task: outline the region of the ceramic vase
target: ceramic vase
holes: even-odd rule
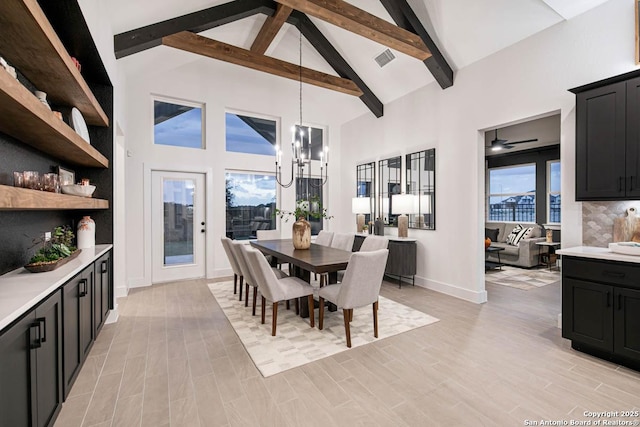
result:
[[[40,91],[35,91],[34,93],[38,100],[50,110],[51,110],[51,108],[46,98],[47,96],[48,95],[44,92]]]
[[[293,225],[292,236],[294,248],[297,249],[309,249],[311,242],[311,226],[309,222],[301,216]]]
[[[77,231],[77,245],[78,249],[90,248],[95,246],[95,222],[88,216],[84,216],[78,224]]]

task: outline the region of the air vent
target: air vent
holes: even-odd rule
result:
[[[388,49],[386,49],[386,50],[376,57],[375,58],[376,63],[381,67],[385,66],[386,65],[390,62],[395,59],[395,57],[393,53]]]

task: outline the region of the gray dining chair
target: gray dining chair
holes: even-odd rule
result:
[[[240,291],[239,300],[242,300],[243,275],[237,260],[234,252],[232,248],[231,249],[232,240],[227,237],[222,237],[221,242],[234,274],[234,294],[238,293],[237,292],[238,278],[240,285]]]
[[[373,308],[373,315],[374,337],[378,338],[378,299],[388,256],[388,249],[381,249],[370,252],[357,252],[351,255],[342,283],[323,287],[319,291],[319,329],[323,330],[324,316],[324,300],[330,301],[343,310],[344,322],[347,347],[351,347],[350,323],[353,319],[353,309],[371,304]]]
[[[355,237],[355,233],[334,233],[333,238],[331,242],[331,247],[351,252],[353,248],[353,245]]]
[[[381,236],[375,236],[367,236],[364,240],[359,250],[361,252],[366,252],[373,251],[381,249],[387,249],[389,241],[387,237]]]
[[[272,336],[276,336],[277,315],[279,302],[293,299],[297,300],[305,295],[308,299],[309,309],[310,326],[314,328],[314,306],[313,295],[314,289],[308,283],[297,277],[292,277],[278,278],[261,252],[252,248],[247,248],[245,253],[248,255],[249,266],[262,294],[261,323],[265,324],[265,314],[266,300],[272,301]]]
[[[316,238],[314,243],[319,245],[326,246],[331,246],[331,243],[333,239],[334,233],[329,231],[324,230],[320,230]]]
[[[256,235],[258,240],[271,240],[280,239],[280,230],[257,230]]]

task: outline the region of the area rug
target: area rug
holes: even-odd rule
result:
[[[554,283],[561,279],[561,273],[556,269],[550,271],[548,268],[526,269],[510,266],[502,266],[502,270],[494,269],[485,272],[485,282],[493,284],[512,287],[524,290],[534,289]]]
[[[278,313],[277,333],[275,337],[271,337],[271,304],[268,302],[265,325],[260,324],[260,297],[255,317],[251,315],[251,304],[246,308],[231,291],[232,285],[228,282],[208,283],[210,289],[259,371],[266,377],[348,350],[346,343],[342,311],[332,312],[325,310],[324,328],[321,332],[317,327],[319,310],[315,310],[316,328],[311,328],[307,319],[296,316],[293,306],[288,311],[281,302]],[[379,339],[373,336],[372,308],[369,306],[354,310],[354,316],[351,325],[352,348],[360,346],[439,321],[439,319],[380,296],[379,301]]]

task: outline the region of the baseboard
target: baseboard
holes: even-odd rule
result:
[[[206,277],[210,279],[215,279],[222,278],[230,276],[233,277],[234,274],[232,269],[230,268],[226,268],[222,269],[217,269],[212,272],[212,277]]]
[[[428,279],[416,275],[415,281],[416,285],[424,288],[432,290],[464,300],[478,304],[487,302],[487,294],[486,290],[478,291],[474,291],[458,287],[450,284]]]
[[[119,317],[119,312],[117,306],[114,309],[110,310],[109,314],[105,322],[105,324],[109,324],[117,322],[117,321]]]
[[[140,277],[138,278],[132,278],[128,280],[128,289],[135,288],[151,286],[151,283],[146,281],[144,277]]]

